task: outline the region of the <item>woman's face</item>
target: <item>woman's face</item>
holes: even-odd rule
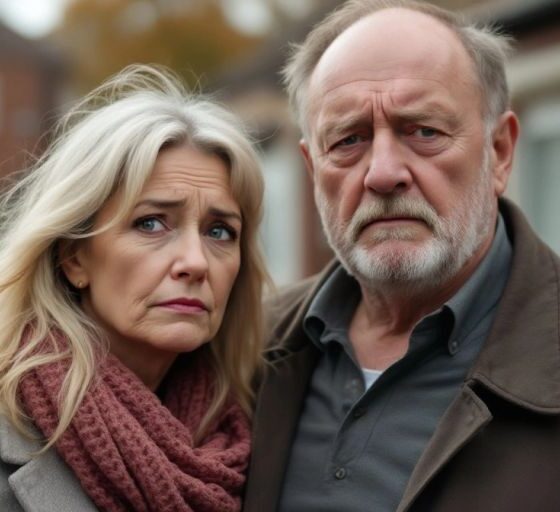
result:
[[[183,146],[163,150],[158,157],[152,174],[130,215],[122,222],[105,232],[82,242],[74,256],[62,263],[67,276],[74,285],[81,281],[82,305],[87,314],[108,332],[111,349],[122,361],[138,373],[151,373],[150,366],[166,370],[178,353],[192,351],[213,338],[221,323],[230,293],[240,267],[240,239],[242,224],[240,209],[230,191],[228,170],[220,158]],[[116,211],[120,197],[117,192],[100,211],[95,220],[95,228],[101,227],[111,219]]]

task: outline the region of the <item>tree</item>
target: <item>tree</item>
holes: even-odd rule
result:
[[[76,85],[79,93],[91,89],[108,76],[118,71],[126,65],[135,62],[164,64],[175,70],[191,85],[196,85],[199,79],[204,83],[205,76],[231,62],[252,49],[260,42],[259,38],[242,34],[229,25],[217,0],[76,0],[69,4],[61,27],[52,35],[52,39],[69,55]]]

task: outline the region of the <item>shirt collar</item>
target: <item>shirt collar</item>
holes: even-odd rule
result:
[[[454,296],[449,299],[445,305],[453,314],[454,324],[448,339],[448,349],[450,354],[456,353],[467,336],[496,305],[502,295],[508,278],[512,254],[512,247],[506,233],[504,221],[500,213],[498,217],[495,235],[489,251],[470,277]]]
[[[345,340],[352,317],[361,297],[361,292],[358,282],[340,265],[334,270],[321,287],[312,301],[303,321],[304,330],[313,342],[321,349],[330,341],[336,338]]]

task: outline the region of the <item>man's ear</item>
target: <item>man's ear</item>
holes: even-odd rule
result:
[[[508,111],[501,115],[497,123],[492,136],[492,159],[491,163],[493,171],[493,179],[496,196],[500,196],[505,192],[509,178],[512,169],[514,153],[520,129],[519,121],[516,115],[512,111]]]
[[[313,182],[314,179],[313,164],[310,150],[309,145],[306,140],[302,138],[299,143],[300,150],[302,154],[307,172]]]
[[[64,240],[59,244],[58,254],[61,267],[64,274],[70,283],[78,289],[86,287],[89,283],[89,278],[85,263],[83,242],[79,241],[74,241]]]

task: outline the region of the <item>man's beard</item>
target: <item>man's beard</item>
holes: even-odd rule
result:
[[[386,285],[419,289],[428,289],[437,287],[455,275],[480,246],[493,226],[491,219],[493,210],[491,191],[491,174],[489,164],[488,151],[485,151],[480,179],[455,207],[450,217],[446,219],[439,217],[435,209],[424,200],[397,194],[390,196],[379,196],[360,205],[349,222],[343,224],[336,219],[336,211],[320,191],[316,188],[316,200],[323,227],[331,247],[348,272],[356,277],[364,287],[371,289],[381,289]],[[415,238],[418,234],[418,226],[400,226],[385,228],[378,227],[370,233],[362,233],[370,223],[385,218],[412,218],[424,223],[433,235],[426,241],[415,243]],[[397,248],[383,247],[386,241],[411,241]]]

